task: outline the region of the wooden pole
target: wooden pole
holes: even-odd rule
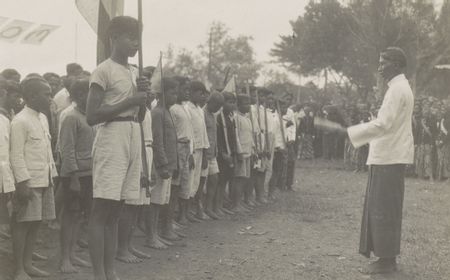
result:
[[[143,72],[143,51],[142,40],[143,26],[143,22],[142,9],[143,11],[142,4],[142,0],[138,0],[138,12],[139,32],[139,37],[138,56],[138,62],[139,76],[142,76]]]

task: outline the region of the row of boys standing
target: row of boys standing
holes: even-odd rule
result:
[[[290,150],[294,148],[296,123],[288,114],[288,104],[280,100],[275,102],[271,92],[261,88],[259,101],[266,106],[251,104],[253,99],[248,95],[216,92],[209,95],[203,83],[178,77],[162,79],[163,93],[159,92],[157,104],[150,110],[152,101],[148,79],[137,76],[137,70],[127,63],[134,48],[123,41],[136,39],[137,20],[127,17],[119,17],[112,20],[109,31],[113,44],[112,56],[95,69],[89,80],[81,77],[73,82],[69,89],[70,97],[74,104],[61,112],[58,146],[61,163],[59,171],[63,196],[61,227],[61,272],[76,272],[74,265],[86,263],[74,255],[73,248],[83,213],[89,217],[88,237],[90,253],[95,279],[115,279],[114,259],[132,264],[150,256],[132,246],[131,238],[139,216],[143,217],[147,237],[145,246],[161,249],[186,236],[181,230],[190,222],[197,222],[206,218],[219,219],[222,215],[250,211],[255,205],[265,203],[264,186],[266,171],[272,169],[268,193],[270,200],[275,198],[277,188],[292,188],[295,158]],[[50,132],[44,112],[48,111],[51,95],[51,87],[40,75],[31,75],[21,82],[20,91],[27,106],[14,117],[10,126],[8,118],[2,118],[10,146],[8,155],[11,166],[2,163],[3,193],[14,192],[13,204],[12,229],[17,279],[25,279],[29,276],[47,276],[47,273],[33,266],[31,260],[40,221],[55,219],[53,180],[57,175],[52,153]],[[188,210],[192,205],[196,206],[195,216]],[[178,218],[172,217],[178,205]],[[281,116],[274,108],[277,102]],[[252,200],[253,190],[256,194],[256,201]]]

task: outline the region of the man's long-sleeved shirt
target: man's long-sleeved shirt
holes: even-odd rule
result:
[[[180,104],[175,104],[171,106],[170,110],[176,129],[178,142],[186,143],[190,143],[190,152],[193,153],[193,134],[192,119],[190,114],[188,110],[184,105]]]
[[[87,176],[92,174],[92,148],[95,135],[94,128],[87,124],[86,117],[77,107],[70,107],[61,123],[60,132],[59,146],[61,158],[61,164],[60,175],[64,177],[70,176],[71,174],[75,172],[80,176]]]
[[[209,147],[209,143],[207,134],[205,121],[203,109],[189,101],[186,106],[191,116],[193,131],[193,139],[194,141],[193,146],[194,150],[201,149],[206,149]]]
[[[15,191],[14,179],[10,163],[9,149],[10,145],[10,119],[6,116],[6,112],[0,112],[0,193],[7,193]],[[0,110],[4,110],[1,107]]]
[[[29,180],[28,186],[32,188],[43,187],[48,187],[51,182],[51,178],[56,177],[57,175],[52,155],[51,140],[48,123],[45,115],[26,106],[23,110],[15,116],[11,123],[10,151],[10,160],[16,183],[18,183]]]
[[[253,151],[254,145],[255,145],[253,140],[252,129],[251,121],[247,115],[242,113],[238,111],[235,115],[236,132],[237,138],[237,154],[242,154],[243,158],[247,158],[251,156]]]
[[[386,93],[381,107],[378,113],[377,118],[369,122],[353,126],[348,128],[348,133],[353,146],[358,147],[368,143],[370,144],[368,159],[366,164],[377,164],[381,165],[394,164],[411,164],[414,160],[414,145],[412,129],[412,116],[414,104],[414,97],[408,81],[404,75],[400,74],[395,77],[388,82],[388,89]]]

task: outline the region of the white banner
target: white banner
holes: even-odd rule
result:
[[[0,29],[0,41],[4,41],[13,43],[19,39],[33,24],[34,23],[20,20],[13,20]]]
[[[16,42],[20,39],[20,43],[38,45],[42,44],[45,39],[54,31],[59,28],[59,26],[35,23],[26,21],[13,19],[10,22],[10,19],[5,17],[0,17],[0,41],[12,43]],[[37,26],[36,28],[32,28],[33,26]]]
[[[42,24],[30,32],[22,39],[21,43],[38,45],[42,43],[53,31],[59,28],[59,26]]]

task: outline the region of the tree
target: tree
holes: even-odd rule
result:
[[[254,81],[258,76],[258,72],[261,66],[256,60],[254,56],[254,51],[251,45],[252,37],[241,35],[234,37],[230,36],[227,27],[222,23],[218,22],[214,22],[210,29],[207,42],[199,46],[201,56],[203,60],[207,62],[207,75],[210,81],[215,87],[219,88],[223,87],[226,76],[236,75],[238,84],[241,84],[246,81]]]
[[[202,58],[190,51],[186,49],[182,49],[175,54],[173,48],[169,47],[166,53],[164,71],[168,76],[185,76],[189,77],[194,80],[206,81],[206,74],[206,65]]]
[[[351,0],[344,6],[336,0],[323,0],[321,1],[311,1],[307,7],[304,16],[291,23],[293,31],[293,36],[282,36],[280,42],[275,45],[272,54],[291,71],[308,75],[315,74],[325,71],[333,70],[342,80],[347,80],[358,88],[360,92],[366,93],[371,90],[374,85],[381,87],[377,74],[378,61],[380,51],[389,46],[398,46],[405,50],[409,60],[408,72],[415,88],[422,89],[429,85],[433,67],[437,63],[446,59],[450,50],[448,38],[448,28],[447,33],[440,31],[432,0]],[[443,17],[448,1],[442,7],[440,19],[441,25],[445,26],[450,16],[448,12]]]

